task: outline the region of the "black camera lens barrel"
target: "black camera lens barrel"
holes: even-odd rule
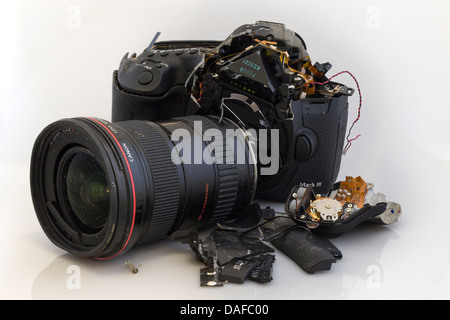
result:
[[[59,247],[76,255],[100,259],[108,259],[120,255],[135,245],[163,239],[176,230],[199,228],[208,224],[234,218],[253,201],[256,188],[256,168],[252,149],[247,140],[224,141],[224,152],[233,147],[235,157],[238,150],[246,155],[246,163],[188,163],[175,164],[172,157],[178,154],[172,152],[176,143],[171,140],[172,132],[178,128],[183,128],[202,141],[201,151],[208,155],[209,142],[200,138],[209,127],[223,132],[227,129],[237,130],[238,126],[226,119],[220,122],[212,117],[191,116],[158,123],[146,121],[128,121],[113,123],[98,118],[78,118],[61,120],[51,124],[41,132],[35,143],[32,154],[30,173],[32,199],[39,222],[50,240]],[[194,121],[201,121],[203,132],[199,132],[194,125]]]

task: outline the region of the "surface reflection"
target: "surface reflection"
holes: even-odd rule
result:
[[[330,298],[345,299],[367,296],[376,297],[383,294],[384,290],[383,284],[385,271],[383,265],[382,255],[387,246],[397,239],[398,235],[390,227],[365,224],[363,224],[338,238],[331,240],[343,252],[343,259],[335,264],[330,271],[339,273],[341,277],[336,277],[325,286],[333,290],[325,295]]]
[[[74,256],[70,254],[64,254],[59,256],[47,267],[41,271],[35,280],[32,287],[32,299],[101,299],[116,298],[119,291],[118,281],[122,277],[125,270],[121,264],[124,263],[120,259],[106,263]],[[100,286],[102,290],[98,290]]]
[[[83,299],[103,300],[108,299],[137,299],[158,298],[160,294],[164,295],[166,290],[162,289],[158,291],[152,289],[158,286],[165,276],[169,279],[177,278],[164,273],[164,269],[169,273],[171,268],[168,264],[189,264],[190,253],[188,248],[181,247],[178,243],[165,241],[154,244],[135,248],[126,254],[107,261],[99,261],[92,259],[81,258],[68,253],[59,256],[37,275],[32,287],[32,298],[41,300],[66,299],[72,300]],[[133,273],[126,265],[127,260],[139,268],[138,273]],[[174,257],[176,261],[171,261]]]
[[[148,246],[136,247],[127,254],[108,261],[99,261],[81,258],[68,254],[59,256],[40,272],[32,286],[32,299],[209,299],[277,299],[349,299],[362,297],[381,298],[387,289],[384,285],[383,251],[397,239],[398,235],[389,227],[370,225],[362,225],[338,238],[330,240],[343,252],[343,259],[333,264],[331,270],[310,275],[279,251],[275,251],[276,261],[273,266],[273,280],[265,285],[248,280],[243,284],[227,284],[219,290],[199,287],[199,270],[203,265],[195,259],[194,254],[187,245],[166,240]],[[125,261],[130,261],[139,267],[139,273],[133,274],[126,266]]]

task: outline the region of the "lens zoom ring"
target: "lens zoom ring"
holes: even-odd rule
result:
[[[163,137],[153,126],[157,126],[156,124],[148,122],[141,122],[137,124],[130,122],[122,122],[121,125],[131,132],[139,142],[147,158],[151,170],[151,174],[153,182],[154,200],[153,214],[149,229],[146,233],[156,239],[166,236],[172,226],[177,215],[180,194],[179,193],[180,183],[177,166],[171,161],[171,150],[167,142],[167,136]]]
[[[234,146],[224,141],[223,150],[215,149],[215,155],[218,171],[218,194],[215,209],[209,220],[210,223],[216,223],[228,219],[236,204],[236,201],[239,190],[238,185],[238,169],[235,163],[236,159],[234,157],[235,152],[233,151]],[[226,137],[226,131],[216,122],[207,118],[199,116],[184,117],[189,119],[189,121],[202,121],[202,129],[203,133],[210,129],[217,129],[221,131],[223,137]]]
[[[237,169],[235,165],[218,165],[219,183],[219,188],[217,201],[214,213],[209,221],[215,223],[227,219],[233,211],[236,202],[238,191],[238,173]]]
[[[224,141],[223,150],[215,149],[215,157],[218,170],[218,194],[215,209],[213,213],[209,219],[209,223],[215,223],[226,220],[233,211],[239,190],[238,185],[238,170],[235,162],[233,146]],[[226,131],[217,122],[205,117],[195,115],[182,118],[175,119],[192,125],[196,121],[202,121],[202,133],[210,129],[216,129],[221,131],[223,137],[226,137]]]

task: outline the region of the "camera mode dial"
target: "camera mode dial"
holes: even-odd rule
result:
[[[192,70],[201,65],[204,57],[199,50],[190,48],[184,49],[154,50],[147,50],[137,57],[135,53],[129,57],[128,54],[123,58],[118,71],[118,82],[122,89],[131,93],[152,96],[158,96],[166,94],[172,88],[176,86],[185,85],[189,80],[192,74]]]

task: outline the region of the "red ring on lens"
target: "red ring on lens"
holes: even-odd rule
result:
[[[104,258],[96,258],[94,259],[101,260],[107,260],[115,257],[121,253],[126,247],[128,244],[130,239],[133,232],[135,222],[136,210],[136,199],[135,186],[132,172],[126,155],[122,147],[119,142],[115,136],[110,130],[110,129],[101,122],[94,118],[86,118],[93,121],[97,123],[103,127],[112,137],[116,143],[120,150],[126,163],[130,178],[132,187],[133,203],[133,214],[132,223],[128,237],[124,245],[119,252],[118,252],[112,256]]]

